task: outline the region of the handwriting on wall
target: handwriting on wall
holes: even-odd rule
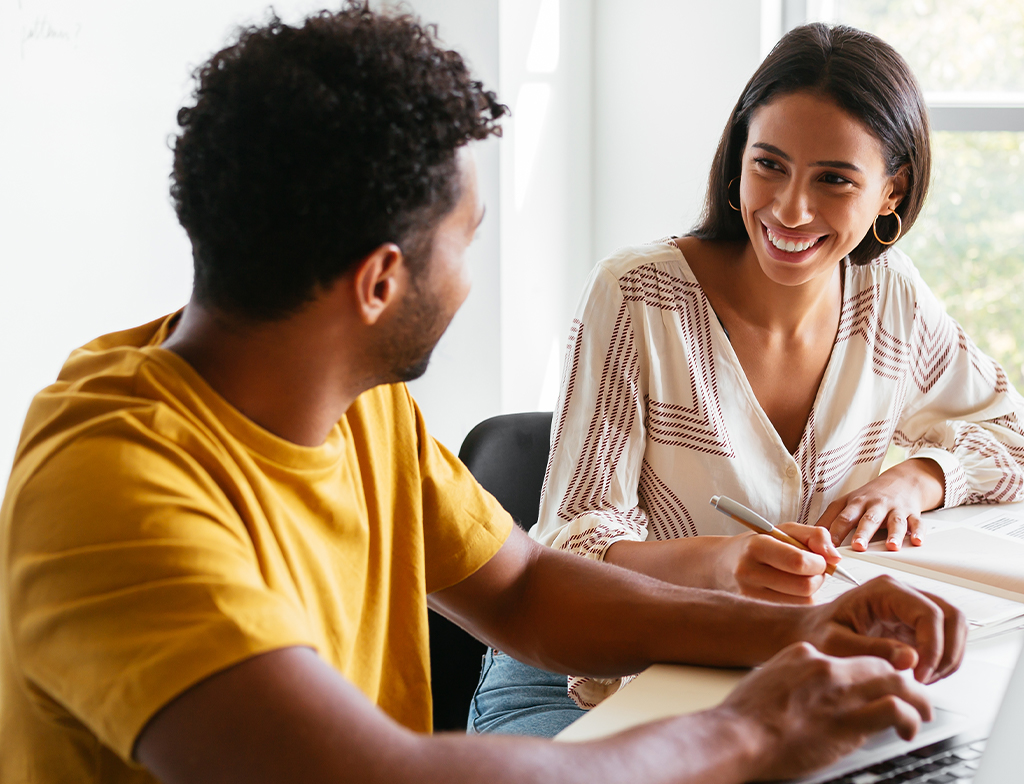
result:
[[[76,18],[74,4],[57,0],[18,0],[21,57],[23,61],[31,52],[34,46],[60,46],[77,48],[83,26],[80,20]]]

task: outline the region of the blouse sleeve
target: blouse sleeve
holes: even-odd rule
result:
[[[610,545],[620,540],[645,541],[648,535],[647,516],[637,500],[644,453],[644,394],[641,378],[642,358],[638,352],[629,310],[615,276],[600,265],[592,274],[571,325],[562,376],[561,388],[552,425],[551,446],[538,523],[530,533],[539,543],[602,561]],[[569,676],[567,686],[569,696],[582,708],[591,708],[636,676],[610,679]]]
[[[1001,365],[980,351],[913,270],[913,281],[916,291],[910,347],[910,374],[907,400],[894,436],[895,443],[909,448],[910,457],[929,457],[941,465],[945,480],[944,508],[965,504],[1014,502],[1024,498],[1024,398],[1011,386]]]
[[[552,426],[551,447],[537,527],[530,533],[539,543],[602,561],[609,546],[619,540],[644,541],[647,537],[647,515],[638,504],[638,487],[644,450],[644,396],[641,386],[641,359],[635,342],[629,310],[614,276],[600,265],[590,278],[570,330],[562,377],[561,389]]]

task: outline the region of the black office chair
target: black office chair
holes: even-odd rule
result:
[[[549,450],[549,439],[552,412],[532,412],[496,416],[480,423],[465,437],[459,456],[483,487],[492,493],[518,524],[527,531],[537,522],[540,498]],[[481,659],[487,647],[441,615],[430,611],[429,616],[430,650],[433,704],[434,729],[465,731],[470,701],[478,681]]]

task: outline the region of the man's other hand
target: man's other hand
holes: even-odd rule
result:
[[[913,668],[915,679],[926,684],[948,676],[959,667],[965,648],[967,624],[962,612],[939,597],[918,591],[888,576],[881,576],[856,589],[849,591],[830,603],[810,609],[803,620],[804,629],[799,638],[810,642],[822,652],[837,656],[873,655],[884,659],[897,669]]]

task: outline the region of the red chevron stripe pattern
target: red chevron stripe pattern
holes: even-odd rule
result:
[[[969,491],[963,503],[1000,503],[1018,500],[1024,490],[1024,477],[1021,473],[1020,467],[1005,447],[992,439],[990,434],[978,425],[971,423],[962,423],[958,429],[955,441],[955,451],[967,451],[991,461],[994,466],[1001,471],[1001,475],[993,487],[985,491]]]
[[[947,508],[962,505],[971,493],[968,477],[964,469],[960,464],[955,464],[951,470],[945,472],[945,482],[944,507]]]
[[[632,675],[613,680],[604,680],[592,679],[580,676],[569,676],[567,682],[568,694],[580,708],[588,710],[596,706],[599,701],[593,701],[584,696],[588,685],[595,681],[611,686],[615,685],[614,689],[607,688],[603,689],[602,699],[611,694],[607,693],[616,691],[635,679],[638,675]]]
[[[876,284],[857,293],[843,302],[839,325],[836,338],[836,344],[859,335],[868,345],[874,372],[880,377],[896,380],[905,372],[906,361],[910,348],[907,343],[885,329],[881,317],[881,286]]]
[[[555,436],[550,445],[541,494],[540,503],[542,508],[547,489],[553,460],[556,452],[561,443],[563,431],[574,389],[576,384],[584,329],[583,323],[578,319],[573,319],[564,358],[562,377],[562,388],[564,392],[563,404],[559,413],[555,431]]]
[[[961,343],[955,322],[948,318],[940,319],[936,325],[929,324],[921,315],[916,304],[911,337],[912,352],[915,361],[911,367],[911,374],[915,383],[922,393],[927,394],[939,380],[952,362],[957,345]]]
[[[645,459],[642,466],[638,489],[639,505],[646,510],[649,533],[657,540],[665,540],[696,536],[698,532],[694,521],[682,502],[658,476]]]
[[[1024,439],[1024,428],[1015,413],[1012,413],[992,420],[993,424],[1006,429],[1014,433]],[[1010,455],[1015,459],[1017,463],[1024,467],[1024,446],[1017,446],[1006,444],[1004,446]]]
[[[958,344],[959,348],[969,355],[972,366],[985,381],[993,387],[996,393],[1005,393],[1009,388],[1009,382],[1002,367],[994,360],[983,354],[966,334],[960,325],[950,320],[956,328]]]
[[[928,393],[949,367],[958,349],[967,353],[975,370],[999,393],[1005,392],[1009,385],[1005,374],[999,365],[981,353],[958,324],[945,314],[934,323],[929,323],[915,303],[913,325],[909,344],[885,328],[882,316],[882,285],[875,284],[855,294],[844,302],[836,339],[837,343],[859,335],[870,348],[873,369],[878,376],[895,380],[903,376],[909,356],[914,357],[911,374],[915,383],[922,393]],[[889,267],[887,258],[883,266]]]
[[[794,458],[801,468],[802,486],[800,511],[796,521],[805,524],[814,523],[809,518],[811,506],[815,496],[826,493],[842,483],[855,465],[874,462],[883,459],[896,426],[895,417],[873,422],[861,428],[854,437],[842,444],[818,454],[815,445],[815,415],[812,409],[801,441]]]
[[[567,538],[562,546],[563,549],[583,555],[592,554],[602,554],[611,544],[621,539],[627,539],[631,541],[642,541],[644,537],[644,530],[647,524],[647,517],[642,509],[634,508],[624,512],[610,508],[595,510],[588,510],[587,518],[595,522],[591,527]]]
[[[607,500],[609,487],[616,466],[623,453],[635,421],[640,418],[639,361],[627,308],[624,301],[619,308],[598,386],[598,396],[583,447],[558,512],[560,519],[571,521],[583,514],[605,516],[634,530],[642,538],[643,513],[639,510],[632,510],[624,515],[611,507]],[[572,550],[598,548],[613,533],[614,527],[598,526],[593,529],[570,539],[564,546]]]
[[[654,264],[638,267],[621,277],[620,286],[626,301],[640,302],[649,307],[678,313],[686,355],[692,406],[681,406],[653,400],[647,400],[647,438],[656,443],[729,458],[735,457],[719,402],[711,334],[710,309],[698,284],[675,276]]]

